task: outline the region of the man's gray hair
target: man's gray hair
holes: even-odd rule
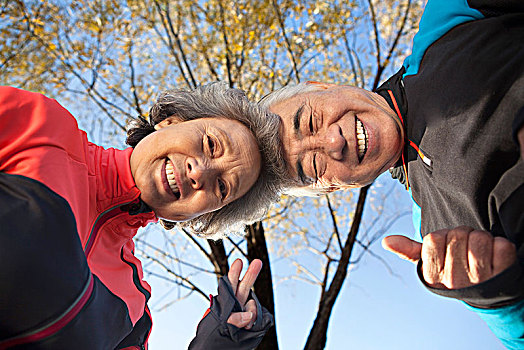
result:
[[[296,95],[319,90],[319,86],[317,83],[308,81],[293,85],[287,85],[264,96],[258,103],[259,107],[266,112],[267,115],[274,115],[270,110],[272,106],[275,106],[295,96]],[[349,187],[341,183],[340,185],[334,184],[324,185],[321,183],[315,183],[308,185],[303,184],[297,179],[291,179],[289,174],[286,170],[286,175],[288,178],[285,188],[281,191],[289,195],[301,197],[302,196],[319,196],[336,190],[342,187]]]
[[[177,226],[185,228],[193,233],[213,239],[220,239],[231,233],[240,234],[245,226],[261,219],[266,213],[270,205],[278,200],[283,185],[287,181],[279,135],[281,120],[277,115],[271,113],[266,114],[263,109],[248,100],[243,91],[230,88],[224,83],[217,82],[198,87],[191,91],[183,90],[169,90],[160,94],[157,101],[150,110],[148,121],[143,116],[129,122],[126,142],[133,147],[144,137],[155,131],[154,126],[168,117],[175,117],[183,121],[187,121],[202,118],[225,118],[239,121],[249,129],[255,137],[262,160],[260,173],[257,180],[244,196],[215,211],[201,215],[193,219],[183,222],[172,222],[165,220],[160,220],[164,227],[169,229]]]

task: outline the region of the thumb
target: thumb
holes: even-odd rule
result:
[[[239,328],[242,328],[248,325],[253,318],[253,313],[251,312],[232,312],[227,321],[227,323],[234,325]]]
[[[398,235],[394,235],[386,237],[382,240],[382,245],[384,249],[388,250],[396,254],[401,258],[415,263],[421,258],[421,254],[422,244],[418,242],[412,240],[404,236]]]

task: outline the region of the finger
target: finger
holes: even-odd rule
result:
[[[424,237],[421,254],[422,260],[422,269],[424,280],[430,285],[434,287],[439,287],[442,277],[442,273],[444,268],[446,252],[446,242],[448,230],[439,230],[428,234]]]
[[[401,258],[416,263],[420,258],[422,244],[412,240],[404,236],[398,235],[393,235],[391,236],[385,237],[382,241],[383,248],[396,254]]]
[[[524,159],[524,127],[521,127],[517,134],[517,137],[519,142],[521,154],[521,158]]]
[[[242,270],[243,266],[242,260],[240,259],[236,259],[231,266],[228,273],[228,278],[231,284],[232,288],[236,295],[240,274]]]
[[[239,328],[242,328],[246,326],[252,321],[253,317],[253,313],[251,312],[233,312],[229,317],[227,321],[227,323],[234,325]]]
[[[257,317],[257,311],[256,302],[252,299],[246,303],[246,304],[245,308],[246,312],[251,312],[253,315],[252,319],[250,321],[245,327],[247,329],[251,329],[255,322]]]
[[[493,244],[493,260],[492,264],[493,268],[493,276],[497,275],[513,264],[517,259],[516,247],[513,243],[506,239],[501,237],[495,237]]]
[[[469,232],[473,231],[473,228],[462,226],[451,230],[447,233],[446,248],[446,255],[444,263],[444,273],[443,282],[446,287],[452,289],[457,289],[466,287],[472,284],[469,279],[469,274],[467,252],[467,248]]]
[[[254,259],[250,264],[244,276],[238,286],[236,296],[241,305],[244,305],[249,295],[249,293],[257,278],[260,271],[262,267],[262,262],[258,259]]]
[[[491,278],[492,274],[493,236],[487,232],[476,230],[469,233],[468,240],[468,255],[469,277],[470,281],[475,284],[479,283]]]

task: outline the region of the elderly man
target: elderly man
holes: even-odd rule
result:
[[[524,82],[524,3],[517,1],[429,1],[420,22],[420,29],[414,40],[413,50],[401,69],[374,92],[352,87],[318,83],[307,83],[281,89],[264,98],[260,103],[282,118],[281,137],[290,174],[302,191],[319,193],[341,188],[367,185],[387,169],[409,190],[414,201],[414,216],[418,218],[418,228],[424,238],[421,244],[400,236],[387,237],[383,243],[386,248],[411,261],[419,261],[418,271],[422,281],[432,292],[464,301],[484,319],[507,347],[524,349]]]

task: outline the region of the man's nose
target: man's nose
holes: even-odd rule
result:
[[[346,141],[338,124],[333,124],[329,126],[329,127],[324,136],[324,151],[332,158],[339,161],[343,159],[343,150],[346,144]]]
[[[186,161],[186,175],[190,182],[192,188],[196,190],[202,188],[212,175],[210,169],[204,164],[200,162],[194,158],[188,158]]]

